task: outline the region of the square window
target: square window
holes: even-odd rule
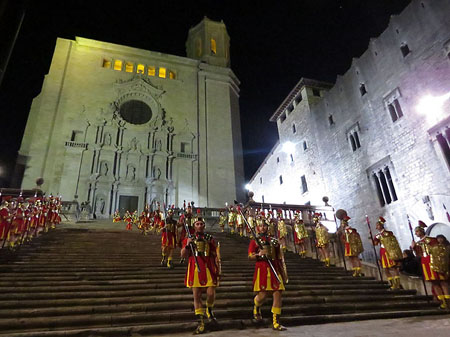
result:
[[[120,60],[115,60],[114,65],[114,70],[121,71],[122,69],[123,62]]]
[[[140,74],[144,74],[145,70],[145,66],[143,64],[139,64],[138,63],[136,72]]]
[[[161,78],[166,78],[166,68],[162,67],[160,67],[159,70],[159,75],[157,75]]]
[[[111,60],[107,59],[104,59],[103,62],[102,67],[105,68],[109,68],[107,69],[111,68]]]
[[[125,68],[126,72],[129,72],[130,73],[134,71],[134,64],[130,62],[126,62],[126,66]]]
[[[320,97],[320,90],[318,89],[312,89],[313,95],[313,96]]]

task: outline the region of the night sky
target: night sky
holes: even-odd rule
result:
[[[246,179],[251,177],[277,140],[276,124],[267,121],[301,77],[334,82],[337,75],[345,73],[350,68],[352,57],[358,57],[367,49],[370,37],[376,37],[387,28],[390,15],[399,13],[409,4],[411,0],[330,0],[260,1],[242,0],[238,1],[214,0],[209,1],[193,0],[183,1],[163,0],[130,0],[118,2],[108,1],[30,1],[21,30],[0,90],[0,114],[1,118],[0,161],[12,162],[19,148],[32,99],[40,92],[45,75],[48,71],[57,37],[73,39],[77,36],[185,57],[185,43],[189,28],[197,24],[205,15],[214,20],[224,20],[231,39],[231,67],[241,81],[240,105]]]

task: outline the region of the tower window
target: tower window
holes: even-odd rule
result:
[[[441,148],[443,154],[448,167],[450,170],[450,145],[449,147],[450,141],[450,128],[446,128],[444,134],[440,133],[440,132],[437,134],[436,139]]]
[[[361,96],[364,96],[367,92],[366,88],[364,83],[361,83],[359,88]]]
[[[297,104],[301,102],[302,100],[302,96],[300,93],[295,99],[295,104]]]
[[[180,147],[180,152],[182,153],[186,153],[190,152],[190,148],[189,145],[191,145],[187,142],[181,142]]]
[[[260,184],[264,183],[263,182],[263,178],[261,176],[260,178]]]
[[[331,126],[335,124],[333,117],[333,115],[329,115],[328,118],[329,125]]]
[[[307,143],[306,141],[305,141],[303,141],[303,148],[305,152],[308,148]]]
[[[147,70],[148,76],[155,76],[156,74],[156,70],[154,66],[148,66]]]
[[[162,67],[159,68],[159,72],[158,76],[161,78],[166,78],[166,68]]]
[[[387,106],[393,122],[397,121],[397,120],[403,116],[403,113],[400,105],[398,99],[396,99],[387,105]]]
[[[276,162],[277,160],[277,165],[280,161],[278,156]]]
[[[107,59],[103,59],[103,62],[102,67],[105,68],[109,68],[107,69],[111,68],[111,60]]]
[[[302,194],[306,193],[308,190],[308,188],[305,175],[301,176],[302,192]]]
[[[410,50],[407,44],[404,44],[400,47],[403,57],[406,57],[410,52]]]
[[[216,40],[211,38],[211,55],[216,55],[217,53],[217,51]]]
[[[376,190],[379,200],[381,206],[384,206],[398,200],[392,176],[392,171],[389,165],[384,166],[372,171],[372,178],[375,185]]]
[[[294,134],[296,133],[296,127],[294,123],[292,126],[293,135]]]
[[[171,79],[175,79],[176,77],[175,73],[173,71],[169,71],[169,78]]]
[[[283,185],[283,179],[281,174],[279,177],[280,186],[282,183]]]
[[[131,62],[126,62],[126,66],[125,68],[126,72],[133,72],[134,70],[134,64]]]
[[[145,66],[142,64],[138,64],[137,67],[136,72],[140,74],[144,74],[145,70]]]
[[[294,159],[292,154],[290,154],[291,162],[294,162]]]
[[[357,130],[351,130],[347,135],[348,139],[349,139],[352,150],[355,151],[359,148],[361,147],[358,132]]]
[[[318,89],[313,89],[312,92],[313,92],[313,96],[320,97],[320,90]]]
[[[284,113],[282,113],[279,118],[281,124],[282,123],[284,122],[286,118],[286,114]]]
[[[119,60],[115,60],[114,63],[114,70],[121,71],[122,69],[123,61]]]

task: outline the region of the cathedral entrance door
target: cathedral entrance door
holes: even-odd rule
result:
[[[137,196],[125,196],[121,195],[119,199],[119,210],[121,217],[124,215],[127,210],[131,213],[132,213],[138,209],[138,203],[139,197]]]

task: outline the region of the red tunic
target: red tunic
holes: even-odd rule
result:
[[[7,219],[8,219],[10,212],[9,214],[9,209],[6,207],[2,207],[0,210],[0,239],[4,239],[6,236],[7,232],[9,229],[9,223]]]
[[[160,223],[161,229],[162,230],[161,237],[161,242],[163,247],[175,248],[176,238],[176,221],[168,217],[166,221],[162,220]]]
[[[284,290],[284,285],[278,281],[268,262],[262,259],[257,259],[255,266],[255,270],[253,279],[253,283],[254,291],[275,290]],[[271,260],[272,264],[274,267],[279,277],[281,278],[282,270],[282,262],[280,258],[280,247],[272,247],[275,251],[276,258]],[[260,250],[258,245],[255,240],[251,240],[248,250],[249,256],[254,254],[258,254]],[[272,238],[269,236],[261,236],[257,239],[269,242]]]
[[[199,273],[195,263],[195,259],[191,252],[190,248],[186,246],[187,238],[183,239],[182,247],[188,249],[189,253],[188,264],[185,277],[185,285],[188,287],[203,287],[218,286],[218,269],[216,265],[216,243],[212,236],[205,234],[203,236],[207,253],[205,257],[201,255],[197,256],[197,261],[200,269]],[[202,236],[196,236],[198,238]]]

